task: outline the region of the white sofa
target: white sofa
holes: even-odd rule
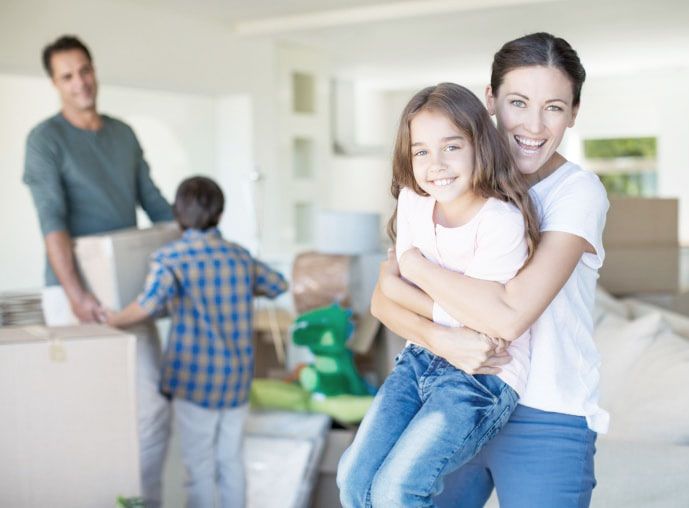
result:
[[[617,300],[599,290],[595,311],[596,327],[595,338],[602,356],[601,379],[601,405],[611,413],[610,433],[599,437],[597,442],[596,473],[598,484],[594,492],[592,505],[596,507],[639,507],[650,508],[689,507],[689,402],[689,317],[673,313],[634,299]]]
[[[598,483],[593,493],[592,508],[689,508],[689,318],[633,299],[618,300],[599,289],[594,315],[596,324],[595,339],[601,354],[601,406],[611,413],[610,432],[597,438],[595,468]],[[499,504],[493,495],[487,506],[494,508]]]

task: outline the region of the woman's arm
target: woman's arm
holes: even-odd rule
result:
[[[396,334],[446,359],[450,364],[471,374],[496,374],[500,372],[499,366],[509,362],[511,358],[504,350],[504,344],[464,327],[450,328],[439,325],[407,309],[385,296],[381,288],[382,279],[386,277],[399,277],[394,272],[395,267],[389,260],[381,263],[381,274],[372,298],[371,313]]]
[[[467,326],[491,336],[513,339],[523,334],[543,312],[564,285],[573,272],[582,255],[593,250],[590,244],[581,237],[567,233],[552,231],[545,232],[533,257],[517,276],[504,285],[494,282],[471,278],[445,269],[427,260],[415,249],[407,251],[402,257],[400,267],[403,276],[413,282],[454,317]]]

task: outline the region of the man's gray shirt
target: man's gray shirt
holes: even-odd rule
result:
[[[82,130],[74,126],[59,113],[35,127],[28,135],[23,180],[29,187],[37,210],[43,236],[55,231],[65,231],[76,237],[136,226],[136,207],[140,204],[153,222],[174,219],[171,208],[151,179],[149,168],[135,134],[129,126],[119,120],[102,115],[103,126],[97,131]],[[58,281],[49,263],[46,260],[46,285],[59,285]]]

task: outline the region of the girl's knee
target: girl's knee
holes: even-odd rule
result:
[[[356,475],[347,475],[341,474],[338,470],[337,481],[339,492],[340,502],[344,508],[362,508],[366,506],[366,501],[368,494],[368,486],[363,482],[357,480]]]
[[[350,450],[347,450],[341,459],[338,465],[336,477],[336,482],[339,489],[341,505],[345,508],[353,508],[364,507],[369,485],[367,481],[360,472],[357,475],[357,468],[352,466]]]
[[[408,506],[408,499],[401,482],[401,478],[397,478],[386,475],[384,470],[380,470],[373,481],[370,490],[370,498],[373,506],[398,507]]]

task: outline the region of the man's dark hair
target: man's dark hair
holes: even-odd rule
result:
[[[182,229],[194,229],[205,230],[217,226],[224,207],[224,197],[222,191],[215,181],[209,178],[200,176],[194,176],[184,180],[178,187],[173,207],[174,216]]]
[[[55,53],[77,49],[82,51],[87,57],[90,63],[92,60],[91,55],[85,44],[75,36],[71,35],[63,35],[43,49],[42,58],[43,66],[48,75],[52,78],[52,70],[51,61],[52,57]]]

